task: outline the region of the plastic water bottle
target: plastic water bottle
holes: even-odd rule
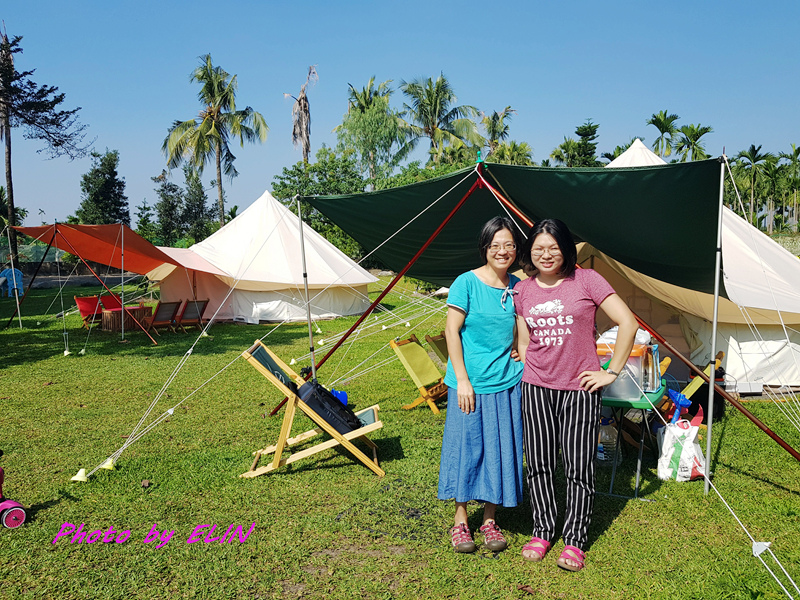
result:
[[[599,430],[596,463],[601,466],[611,467],[616,463],[618,466],[622,461],[622,453],[617,451],[617,433],[615,421],[614,417],[601,417]]]

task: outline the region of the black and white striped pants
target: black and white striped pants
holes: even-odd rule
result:
[[[554,483],[557,458],[560,448],[567,482],[566,506],[563,533],[564,543],[585,550],[594,502],[594,458],[597,447],[601,394],[597,392],[553,390],[521,382],[524,447],[533,523],[533,536],[554,542],[557,511]]]

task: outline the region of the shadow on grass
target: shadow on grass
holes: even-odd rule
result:
[[[48,501],[32,505],[26,509],[26,521],[31,522],[35,521],[38,514],[40,512],[46,511],[60,504],[62,501],[67,500],[71,502],[79,502],[80,499],[63,490],[59,490],[59,497]]]

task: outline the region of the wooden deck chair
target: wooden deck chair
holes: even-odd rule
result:
[[[410,404],[401,407],[408,410],[426,402],[435,415],[441,413],[436,405],[436,401],[446,396],[448,387],[443,383],[442,375],[420,343],[416,336],[412,334],[409,339],[396,342],[391,340],[390,345],[411,377],[420,392],[420,396]]]
[[[175,327],[180,329],[187,334],[185,327],[197,326],[202,331],[202,316],[210,300],[195,300],[187,299],[182,311],[175,319]]]
[[[168,327],[170,330],[175,331],[174,326],[175,319],[182,302],[181,300],[166,302],[160,300],[153,312],[152,316],[146,317],[141,321],[146,333],[151,330],[158,334],[157,327]]]
[[[446,367],[449,355],[444,331],[441,331],[441,333],[435,336],[425,335],[425,339],[431,348]]]
[[[374,406],[355,412],[364,426],[347,433],[341,434],[298,396],[298,388],[307,382],[258,339],[242,356],[288,398],[285,408],[284,417],[277,444],[253,452],[255,458],[250,469],[239,477],[253,478],[323,451],[340,445],[346,449],[357,459],[379,476],[384,476],[385,472],[379,467],[376,444],[367,438],[367,434],[382,428],[383,424],[378,417],[379,405]],[[294,416],[297,409],[303,412],[318,426],[315,428],[290,438]],[[332,438],[292,454],[286,458],[282,458],[283,451],[287,448],[312,438],[322,433],[326,433]],[[371,459],[352,443],[356,439],[362,440],[372,450],[373,458]],[[274,457],[269,465],[258,467],[261,456],[274,453]]]
[[[92,324],[98,324],[101,322],[102,310],[99,297],[97,296],[82,297],[74,296],[77,307],[83,320],[83,326],[89,330]]]

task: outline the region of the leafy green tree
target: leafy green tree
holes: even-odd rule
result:
[[[657,113],[653,114],[646,122],[646,124],[655,126],[659,132],[659,137],[657,137],[652,146],[654,151],[663,158],[671,156],[673,147],[673,143],[679,131],[676,125],[676,123],[680,117],[675,114],[669,114],[665,109]]]
[[[60,110],[66,96],[55,87],[35,84],[30,78],[34,70],[18,72],[14,64],[14,55],[22,52],[20,44],[22,37],[17,36],[10,40],[4,31],[0,36],[0,140],[5,142],[6,209],[4,214],[12,225],[22,224],[16,220],[21,214],[15,206],[12,171],[12,147],[11,132],[13,128],[22,128],[24,139],[41,140],[45,145],[45,149],[51,157],[66,156],[72,159],[84,156],[91,144],[84,144],[86,126],[79,123],[76,116],[81,107],[70,110]],[[17,260],[17,237],[15,229],[10,229],[11,248],[10,253],[13,259]]]
[[[348,112],[344,115],[342,124],[335,129],[341,149],[352,149],[357,153],[359,166],[368,175],[373,187],[377,178],[387,176],[403,156],[399,151],[404,138],[400,115],[389,106],[391,91],[389,87],[390,81],[384,81],[375,88],[373,76],[360,92],[350,85]]]
[[[207,205],[208,198],[201,181],[199,174],[189,165],[184,166],[185,186],[184,198],[181,219],[185,232],[196,243],[208,237],[213,214]]]
[[[551,152],[550,157],[557,165],[568,167],[572,167],[577,166],[577,162],[579,157],[579,149],[578,142],[572,138],[565,136],[563,144],[561,144]]]
[[[124,178],[120,178],[118,173],[119,159],[118,150],[106,151],[103,155],[95,151],[91,152],[92,166],[88,173],[84,174],[81,179],[81,204],[75,214],[82,224],[111,224],[121,222],[130,226],[130,216],[127,196],[125,194],[125,183]]]
[[[457,102],[457,98],[450,84],[442,73],[438,78],[417,79],[411,82],[401,81],[400,91],[409,99],[403,106],[408,121],[405,125],[408,150],[413,149],[422,137],[429,138],[431,151],[437,163],[445,145],[456,145],[462,143],[482,146],[485,141],[478,133],[476,123],[470,118],[478,116],[478,109],[469,105],[452,106]]]
[[[221,182],[223,173],[231,179],[239,175],[234,166],[235,157],[230,148],[230,138],[238,138],[242,148],[245,142],[263,142],[267,139],[268,127],[262,115],[248,106],[242,110],[236,110],[237,75],[232,76],[221,68],[213,66],[211,56],[207,54],[200,59],[201,63],[191,74],[190,81],[201,83],[201,89],[198,98],[203,107],[198,117],[187,121],[174,121],[162,145],[170,169],[180,166],[184,162],[188,162],[202,175],[205,165],[213,159],[216,167],[216,181]],[[225,212],[221,183],[218,187],[218,210],[220,224],[224,226]]]
[[[290,94],[284,94],[284,96],[293,98],[295,101],[292,112],[293,122],[292,140],[295,147],[301,145],[303,160],[304,164],[308,164],[308,159],[310,152],[311,119],[310,114],[310,105],[306,93],[307,85],[319,80],[314,64],[309,68],[306,82],[301,87],[300,94],[296,97]]]
[[[0,186],[0,222],[7,223],[8,213],[7,195],[3,186]],[[14,220],[10,222],[16,225],[22,225],[25,218],[28,216],[28,210],[20,207],[15,207],[14,213],[15,215]]]
[[[462,169],[474,165],[474,161],[466,164],[459,163],[451,164],[440,163],[438,164],[429,163],[423,166],[419,161],[414,161],[400,169],[400,172],[387,178],[379,180],[376,185],[376,189],[381,190],[420,182],[444,176]]]
[[[749,223],[754,224],[754,216],[757,208],[755,205],[755,193],[757,180],[767,162],[775,158],[770,152],[761,153],[761,144],[757,147],[752,143],[749,149],[744,151],[740,151],[735,158],[735,161],[741,164],[744,171],[749,175],[750,190]]]
[[[709,158],[709,156],[705,151],[704,145],[701,139],[705,134],[713,133],[713,129],[709,126],[704,126],[692,124],[680,127],[678,131],[679,134],[674,147],[677,154],[680,155],[680,162],[702,160]]]
[[[494,111],[491,115],[481,114],[481,122],[486,132],[486,140],[490,151],[487,155],[487,159],[492,153],[496,151],[499,145],[508,138],[510,127],[506,121],[511,119],[512,115],[516,113],[509,104],[501,113]]]
[[[143,199],[142,203],[136,207],[136,213],[137,219],[135,231],[143,238],[154,244],[158,243],[158,235],[157,224],[153,221],[154,215],[152,208],[148,204],[146,199]]]
[[[150,179],[158,185],[155,189],[158,199],[155,205],[155,211],[157,218],[157,231],[159,240],[163,246],[175,246],[176,242],[182,237],[184,230],[182,217],[184,209],[184,192],[182,188],[168,179],[168,174],[165,170],[159,175]]]
[[[460,142],[456,144],[444,147],[441,153],[438,157],[439,164],[444,165],[455,165],[461,168],[465,168],[475,164],[477,160],[481,148],[477,146],[469,146]],[[437,158],[432,148],[429,151],[431,158],[431,164],[434,164]]]
[[[523,142],[519,143],[513,140],[512,141],[500,143],[492,153],[486,159],[487,162],[495,162],[503,164],[529,166],[533,165],[533,150],[527,142]]]
[[[284,203],[291,210],[296,213],[296,203],[293,199],[295,195],[332,195],[358,193],[364,190],[365,183],[361,176],[356,160],[351,153],[338,154],[324,145],[316,154],[316,162],[310,163],[299,162],[290,168],[284,167],[281,174],[275,176],[273,180],[273,195]],[[350,237],[309,204],[301,201],[301,213],[303,220],[351,258],[358,259],[363,255],[363,249]]]
[[[577,144],[577,155],[574,166],[579,167],[592,167],[600,165],[596,153],[597,144],[595,141],[598,137],[597,132],[600,126],[589,119],[583,124],[577,127],[575,132],[578,137]]]

